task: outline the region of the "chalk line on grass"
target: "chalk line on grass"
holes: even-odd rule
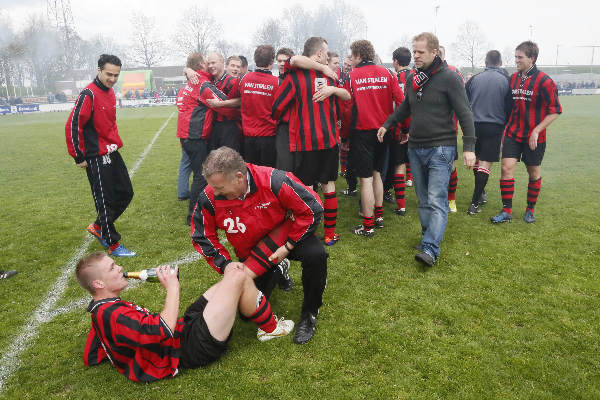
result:
[[[63,271],[42,302],[22,328],[20,333],[11,344],[8,349],[0,359],[0,394],[10,376],[19,368],[21,354],[29,347],[31,342],[37,337],[39,328],[41,324],[52,319],[51,314],[54,309],[56,304],[65,292],[69,279],[72,275],[78,260],[83,257],[94,238],[87,235],[82,244],[76,251],[72,259],[63,267]],[[138,158],[134,165],[129,172],[131,179],[139,167],[142,163],[156,141],[175,113],[173,111],[156,133],[149,144]]]

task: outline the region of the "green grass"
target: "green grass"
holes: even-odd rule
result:
[[[21,366],[7,382],[0,398],[231,399],[348,399],[594,399],[600,397],[599,315],[600,216],[596,202],[600,194],[600,173],[594,162],[600,149],[597,137],[599,97],[561,97],[565,113],[550,127],[548,147],[542,168],[544,181],[533,226],[523,223],[527,180],[523,165],[518,165],[514,206],[515,221],[494,227],[487,220],[500,209],[498,165],[493,166],[488,187],[489,202],[478,216],[465,215],[473,187],[472,173],[459,166],[458,213],[450,216],[439,262],[428,271],[415,262],[412,247],[420,238],[414,190],[407,189],[407,217],[393,216],[391,205],[386,205],[386,227],[370,240],[350,236],[348,228],[359,223],[355,199],[340,198],[339,229],[343,239],[330,249],[328,281],[316,335],[308,345],[297,346],[288,338],[259,344],[252,324],[236,322],[230,349],[222,360],[205,369],[184,371],[174,379],[147,385],[130,383],[108,364],[86,369],[81,358],[90,318],[83,308],[64,313],[41,325],[38,336],[21,356]],[[64,146],[65,113],[0,117],[0,263],[2,269],[18,269],[18,276],[0,283],[0,356],[4,355],[85,239],[85,226],[94,219],[92,199],[84,172],[75,167]],[[176,200],[176,182],[180,152],[173,118],[132,180],[135,193],[133,201],[118,223],[124,244],[138,251],[138,257],[118,261],[127,269],[139,269],[178,259],[193,251],[185,221],[186,205]],[[121,152],[129,168],[175,108],[151,108],[119,111],[118,124],[125,145]],[[220,277],[202,260],[182,266],[182,310]],[[292,275],[297,284],[290,293],[275,292],[271,302],[276,313],[298,320],[302,295],[299,264],[292,263]],[[144,284],[123,293],[124,298],[159,312],[165,295],[158,284]],[[66,305],[85,296],[72,277],[59,305]],[[88,251],[100,250],[95,240]],[[338,180],[340,191],[346,185]]]

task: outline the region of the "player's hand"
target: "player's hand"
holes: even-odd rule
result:
[[[217,98],[210,98],[206,100],[207,104],[212,108],[218,108],[222,106],[222,100],[221,100]]]
[[[407,134],[401,134],[400,137],[400,144],[404,144],[408,142],[410,136],[407,132]]]
[[[75,164],[79,167],[84,169],[88,167],[87,161],[84,161],[80,163]]]
[[[345,152],[349,151],[349,141],[345,140],[347,141],[342,141],[341,146],[341,150],[343,151],[347,151]]]
[[[285,243],[284,245],[280,247],[273,253],[269,257],[269,261],[270,261],[277,264],[282,261],[282,260],[288,256],[289,252],[285,246]]]
[[[179,290],[179,280],[177,277],[178,268],[177,266],[172,269],[169,265],[164,265],[156,268],[157,276],[160,282],[164,289],[168,291],[173,290]]]
[[[322,70],[321,72],[326,76],[336,81],[338,80],[338,76],[337,75],[329,66],[325,65],[324,65]]]
[[[313,101],[316,102],[322,101],[333,95],[336,89],[334,86],[324,86],[314,93],[313,97]]]
[[[464,153],[463,151],[463,157],[464,165],[468,168],[466,169],[471,169],[475,166],[476,157],[474,152],[465,151]]]
[[[377,133],[377,137],[379,142],[383,142],[384,135],[386,134],[387,130],[386,128],[382,127],[380,127]]]
[[[538,140],[539,135],[540,131],[536,126],[532,131],[528,140],[528,142],[529,146],[532,151],[536,149],[537,148]]]
[[[199,75],[197,72],[190,68],[186,67],[185,69],[184,67],[184,73],[186,77],[189,81],[190,83],[194,84],[194,85],[199,83]]]

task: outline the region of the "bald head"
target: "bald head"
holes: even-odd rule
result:
[[[220,53],[214,52],[207,55],[207,68],[208,72],[212,75],[214,79],[220,79],[224,73],[225,69],[224,57]]]

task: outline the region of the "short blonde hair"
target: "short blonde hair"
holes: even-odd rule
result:
[[[439,49],[439,41],[437,37],[432,33],[428,32],[423,32],[413,37],[413,42],[422,41],[426,41],[427,45],[427,49],[432,52],[434,51],[438,51]]]
[[[92,269],[97,266],[98,261],[108,255],[103,251],[99,251],[90,254],[79,260],[76,266],[75,271],[76,278],[81,287],[87,290],[91,295],[95,294],[95,290],[92,284],[95,277]]]
[[[202,171],[203,176],[207,179],[213,175],[219,173],[224,175],[233,176],[238,171],[244,174],[246,173],[247,169],[246,163],[240,154],[233,149],[225,146],[219,148],[210,152],[203,164]]]

